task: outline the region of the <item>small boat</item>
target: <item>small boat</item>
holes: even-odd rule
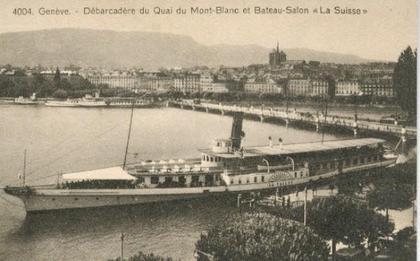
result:
[[[41,101],[37,100],[36,95],[36,93],[33,93],[30,98],[24,98],[23,96],[19,96],[19,97],[14,99],[14,104],[21,105],[37,105],[45,103],[43,102],[45,101]]]

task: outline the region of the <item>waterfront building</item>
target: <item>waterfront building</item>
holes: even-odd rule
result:
[[[174,90],[181,92],[187,93],[187,92],[191,93],[192,92],[200,92],[200,76],[199,74],[191,73],[180,73],[174,76]]]
[[[213,82],[212,84],[205,89],[202,89],[203,92],[220,93],[226,93],[230,90],[228,90],[226,82]]]
[[[200,85],[201,91],[206,92],[212,92],[212,87],[213,81],[214,83],[213,76],[209,73],[203,73],[201,74],[200,75]]]
[[[81,77],[76,71],[64,70],[60,70],[60,78],[69,80],[70,78]],[[45,70],[40,72],[40,76],[41,74],[45,79],[49,80],[53,80],[55,76],[56,72],[57,71],[49,70]]]
[[[312,94],[312,89],[311,80],[302,78],[304,79],[290,79],[288,82],[287,89],[288,87],[288,95],[291,96],[311,96]]]
[[[100,85],[107,85],[111,88],[121,88],[129,90],[136,90],[140,89],[140,78],[137,77],[133,75],[121,74],[107,74],[103,75],[102,74],[98,75],[88,75],[87,78],[91,83],[97,86]]]
[[[338,96],[348,96],[359,95],[363,92],[362,91],[360,87],[359,81],[355,80],[340,80],[336,82],[335,95]]]
[[[311,96],[323,96],[327,95],[329,86],[327,81],[326,80],[316,79],[312,79],[310,82],[310,83],[312,90]]]
[[[395,95],[393,85],[393,81],[391,76],[383,76],[385,77],[377,78],[372,78],[364,79],[361,83],[361,91],[362,89],[363,94],[372,96],[383,97],[394,97]]]
[[[244,88],[245,92],[250,93],[269,93],[273,94],[278,93],[282,93],[282,87],[275,81],[271,79],[270,79],[266,81],[258,81],[254,79],[250,79],[245,83]]]
[[[279,50],[279,44],[277,41],[277,45],[276,49],[272,49],[274,50],[269,54],[269,65],[272,67],[276,67],[281,65],[281,63],[286,61],[287,59],[287,57],[285,53],[284,52]]]
[[[139,77],[139,84],[141,88],[142,89],[148,91],[156,92],[157,91],[168,91],[174,88],[174,81],[171,77],[157,74],[149,74],[147,75],[143,75]]]

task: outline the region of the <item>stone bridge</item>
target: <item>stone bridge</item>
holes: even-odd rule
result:
[[[287,126],[291,123],[312,126],[318,131],[323,127],[342,129],[352,131],[355,136],[357,136],[359,131],[378,134],[391,135],[402,139],[403,143],[408,139],[416,139],[417,135],[417,131],[416,127],[405,127],[401,125],[389,124],[381,123],[376,121],[356,120],[352,118],[330,115],[314,115],[308,112],[286,111],[263,107],[259,108],[232,105],[228,105],[208,103],[195,103],[192,101],[171,101],[166,105],[186,109],[225,114],[230,114],[234,112],[242,112],[246,115],[262,121],[267,121],[274,120],[282,122]]]

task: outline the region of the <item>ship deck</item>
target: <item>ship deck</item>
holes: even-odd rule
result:
[[[216,153],[209,149],[201,149],[200,151],[209,155],[216,156],[224,158],[237,158],[244,157],[242,158],[270,155],[275,155],[284,156],[297,154],[308,153],[312,153],[325,152],[343,149],[359,148],[363,146],[377,146],[377,145],[385,142],[385,140],[374,138],[361,138],[363,139],[358,139],[336,140],[332,141],[301,143],[279,144],[271,146],[260,146],[250,147],[244,148],[243,152],[234,154],[230,153]]]

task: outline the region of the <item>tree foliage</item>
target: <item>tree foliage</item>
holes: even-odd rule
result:
[[[401,53],[397,63],[394,69],[393,78],[393,84],[399,105],[400,105],[402,110],[408,113],[408,115],[412,117],[416,114],[417,72],[417,51],[413,52],[410,46]]]
[[[59,98],[63,99],[68,97],[67,91],[60,89],[56,89],[58,90],[54,91],[53,96],[55,98]]]
[[[369,246],[374,246],[382,236],[389,235],[394,230],[394,225],[388,222],[385,217],[369,208],[367,204],[358,200],[349,197],[341,196],[333,196],[335,197],[317,198],[308,204],[308,225],[314,229],[316,233],[322,237],[333,241],[333,251],[334,253],[336,241],[358,247],[367,239]]]
[[[66,91],[69,97],[79,97],[81,93],[91,93],[95,88],[95,86],[87,80],[77,75],[67,76],[65,77],[55,74],[54,77],[42,75],[38,73],[30,76],[12,76],[0,75],[0,97],[15,97],[22,96],[27,97],[37,92],[37,97],[52,97],[56,91],[60,89]]]
[[[367,193],[367,199],[370,207],[379,209],[380,210],[385,210],[387,219],[388,219],[388,209],[396,209],[400,210],[408,207],[410,207],[412,198],[416,195],[413,186],[414,185],[401,183],[395,178],[391,177],[385,177],[387,178],[375,180],[374,184],[375,188]]]
[[[136,255],[132,256],[127,259],[124,258],[124,260],[133,261],[173,261],[173,259],[169,257],[162,257],[158,255],[152,254],[154,253],[146,254],[140,251]],[[116,261],[121,261],[121,258],[117,258],[113,260]]]
[[[411,227],[407,227],[397,232],[393,237],[394,239],[388,249],[391,257],[396,261],[412,261],[416,260],[416,249],[417,251],[416,242],[416,231]]]
[[[225,222],[209,230],[207,234],[202,234],[200,239],[196,244],[196,250],[212,255],[217,260],[289,260],[327,260],[329,251],[326,243],[309,228],[298,222],[280,218],[264,213],[248,213],[244,214],[237,214],[227,218]],[[206,256],[200,255],[198,260],[206,260]]]

